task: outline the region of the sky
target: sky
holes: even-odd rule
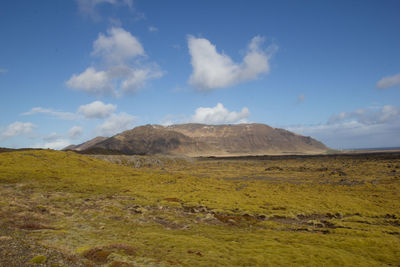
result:
[[[334,149],[385,147],[400,147],[400,1],[396,0],[275,1],[211,0],[194,1],[176,0],[16,0],[0,2],[0,134],[0,146],[13,148],[34,147],[61,149],[70,144],[79,144],[97,136],[110,136],[137,126],[148,124],[168,125],[188,122],[211,124],[263,123],[317,139]]]

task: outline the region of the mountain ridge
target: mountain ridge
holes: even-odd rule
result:
[[[256,123],[248,124],[232,124],[212,125],[192,123],[165,126],[159,125],[145,125],[136,127],[113,136],[109,138],[101,138],[97,137],[82,144],[75,146],[70,146],[64,149],[75,150],[85,153],[113,153],[146,155],[163,154],[194,156],[227,156],[279,154],[318,154],[325,153],[328,149],[324,144],[310,137],[302,136],[283,129],[275,128],[269,126],[265,124]]]

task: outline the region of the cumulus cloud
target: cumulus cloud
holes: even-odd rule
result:
[[[70,128],[69,133],[69,138],[72,139],[77,139],[81,137],[83,133],[83,127],[79,126],[74,126]]]
[[[94,41],[92,55],[101,57],[109,63],[114,64],[121,64],[134,57],[139,56],[144,56],[145,54],[144,50],[140,42],[133,36],[128,32],[121,28],[113,27],[107,30],[107,35],[100,33],[97,40]]]
[[[99,118],[105,118],[111,115],[116,109],[116,105],[110,104],[104,104],[103,102],[99,101],[94,101],[94,102],[84,105],[80,106],[78,109],[78,113],[79,113],[90,119]]]
[[[21,115],[27,115],[42,114],[46,114],[54,116],[64,120],[73,120],[77,118],[76,114],[68,112],[53,111],[55,110],[39,107],[34,107],[36,108],[32,108],[30,111],[22,113]]]
[[[2,140],[20,135],[27,134],[29,134],[33,132],[33,129],[37,127],[35,124],[28,122],[21,122],[17,121],[7,126],[7,128],[1,133],[0,138]]]
[[[386,89],[392,87],[400,86],[400,73],[397,74],[392,76],[388,76],[384,77],[379,81],[377,82],[376,87],[380,89]]]
[[[88,15],[93,19],[95,20],[99,20],[101,18],[100,15],[97,10],[96,6],[107,4],[115,6],[127,6],[132,9],[133,7],[133,0],[77,0],[78,7],[79,11],[83,14]]]
[[[322,141],[329,146],[333,148],[363,148],[386,147],[400,146],[400,141],[398,133],[400,132],[400,107],[387,105],[377,109],[370,108],[357,110],[350,112],[343,112],[331,116],[327,123],[314,125],[301,125],[286,127],[289,130],[304,135],[311,136]]]
[[[231,86],[243,82],[256,79],[262,75],[268,74],[270,69],[269,64],[270,55],[261,47],[265,39],[260,36],[255,36],[250,42],[247,48],[246,53],[241,63],[236,63],[227,55],[223,53],[219,53],[214,45],[208,40],[204,38],[197,38],[189,35],[188,40],[188,45],[193,71],[189,79],[190,84],[200,90],[211,90]]]
[[[208,124],[231,123],[243,123],[247,122],[247,119],[250,114],[250,112],[247,107],[242,108],[240,112],[231,111],[231,112],[226,109],[220,102],[214,107],[200,107],[196,109],[195,114],[191,118],[191,122]]]
[[[83,91],[90,94],[101,95],[105,94],[109,94],[113,92],[114,85],[112,83],[112,79],[106,71],[97,71],[92,67],[88,67],[83,73],[79,74],[73,74],[71,78],[67,81],[66,85],[71,88]]]
[[[103,124],[98,126],[96,129],[96,134],[102,136],[111,136],[126,130],[133,128],[133,124],[136,120],[136,117],[133,116],[123,112],[118,114],[113,114],[105,120]]]
[[[108,30],[106,35],[100,33],[98,38],[94,41],[93,46],[92,56],[100,59],[102,68],[89,67],[83,72],[79,74],[75,74],[65,83],[68,87],[98,96],[107,95],[120,96],[125,93],[134,93],[147,85],[147,81],[162,77],[163,73],[156,63],[141,63],[146,55],[143,47],[139,41],[130,33],[121,28],[113,27]]]

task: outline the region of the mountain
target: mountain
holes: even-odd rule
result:
[[[88,141],[78,145],[70,145],[64,148],[63,150],[69,150],[82,151],[92,147],[97,144],[109,138],[105,137],[98,136]]]
[[[133,129],[125,131],[110,138],[98,137],[94,139],[77,146],[68,149],[81,151],[85,153],[114,153],[148,155],[157,154],[168,154],[194,156],[220,156],[253,155],[278,154],[309,154],[324,153],[328,148],[320,142],[312,138],[299,135],[283,129],[273,128],[264,124],[209,125],[189,123],[169,126],[151,125],[140,126]]]

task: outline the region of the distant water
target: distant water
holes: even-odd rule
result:
[[[353,150],[360,151],[366,151],[373,150],[373,151],[377,150],[381,151],[384,150],[382,151],[395,150],[400,150],[400,147],[378,147],[376,148],[360,148],[344,149],[346,150],[355,151]]]

